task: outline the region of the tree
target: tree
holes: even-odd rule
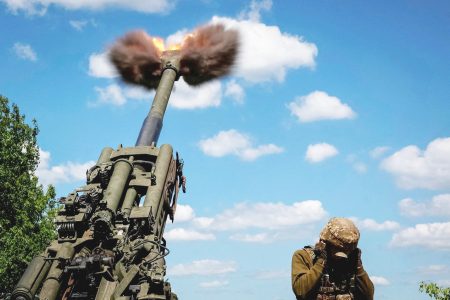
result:
[[[419,289],[422,292],[424,292],[429,295],[432,299],[441,300],[449,300],[450,298],[450,288],[444,288],[439,286],[435,283],[432,282],[428,283],[422,281],[420,284]]]
[[[35,171],[39,162],[39,149],[37,144],[38,126],[34,119],[31,125],[25,124],[25,116],[20,114],[19,109],[14,103],[9,107],[8,99],[0,95],[0,293],[11,292],[20,277],[33,257],[41,252],[55,236],[55,227],[52,220],[54,215],[55,199],[55,189],[50,185],[46,191],[38,182]]]

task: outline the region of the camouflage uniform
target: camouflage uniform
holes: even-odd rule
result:
[[[364,269],[360,260],[360,250],[356,248],[359,237],[359,232],[355,225],[350,220],[342,218],[332,218],[321,232],[320,238],[328,247],[333,247],[338,250],[334,253],[334,257],[346,258],[340,263],[330,258],[326,259],[320,255],[317,255],[317,251],[311,247],[306,247],[295,252],[292,259],[292,287],[297,299],[314,300],[323,300],[327,299],[344,300],[350,299],[365,300],[373,300],[374,288],[372,283]]]

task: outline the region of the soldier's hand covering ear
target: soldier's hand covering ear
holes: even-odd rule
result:
[[[362,268],[361,251],[361,249],[360,248],[356,248],[350,253],[349,258],[349,260],[354,268],[356,269],[358,268]]]
[[[323,241],[318,241],[320,242],[316,243],[314,250],[315,253],[318,258],[322,258],[325,262],[327,260],[327,256],[326,245]]]

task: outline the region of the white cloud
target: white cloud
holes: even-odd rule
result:
[[[273,241],[269,236],[267,233],[260,233],[256,234],[235,234],[231,236],[230,237],[231,240],[241,241],[245,242],[256,243],[268,243]]]
[[[196,87],[190,86],[183,80],[180,80],[175,83],[175,88],[170,98],[169,105],[175,108],[180,109],[195,109],[212,107],[216,107],[220,106],[222,99],[222,86],[220,81],[216,80],[208,82]]]
[[[236,272],[237,268],[237,263],[233,261],[223,261],[208,259],[201,260],[197,260],[187,264],[180,264],[176,265],[169,269],[168,274],[170,276],[182,276],[201,275],[205,276],[230,273]]]
[[[360,161],[359,160],[357,156],[353,154],[351,154],[347,156],[346,161],[352,165],[352,167],[357,173],[362,174],[366,173],[368,169],[366,164]]]
[[[117,8],[145,13],[162,13],[167,12],[174,6],[173,1],[167,0],[154,0],[150,1],[132,0],[75,0],[0,0],[4,2],[10,11],[16,14],[16,13],[23,12],[30,15],[44,15],[46,12],[49,6],[56,6],[71,10],[102,10],[108,8]]]
[[[13,50],[14,52],[19,58],[30,61],[37,61],[37,56],[35,52],[29,44],[24,44],[17,42],[16,42],[13,47]]]
[[[203,288],[218,288],[223,287],[228,285],[229,283],[228,281],[224,281],[214,280],[215,281],[202,282],[198,285]]]
[[[450,288],[450,279],[440,279],[436,281],[437,285],[438,285],[445,288]]]
[[[391,240],[390,245],[396,247],[400,247],[421,246],[425,248],[435,249],[450,250],[450,221],[445,223],[438,223],[418,224],[414,227],[410,227],[402,230],[394,234]]]
[[[396,182],[399,187],[406,189],[422,188],[427,189],[446,189],[450,188],[450,137],[445,138],[438,138],[429,143],[426,149],[423,151],[416,146],[412,145],[403,148],[382,161],[381,168],[390,173],[395,177]]]
[[[4,2],[8,9],[8,10],[12,12],[13,14],[17,14],[18,12],[22,11],[30,15],[37,15],[41,16],[45,14],[47,10],[47,6],[38,1],[26,0],[0,0],[0,2]]]
[[[178,109],[195,109],[211,107],[216,107],[220,105],[222,97],[222,89],[220,81],[212,81],[204,84],[198,87],[192,87],[188,85],[182,80],[176,82],[175,87],[170,98],[169,105]],[[98,94],[98,100],[89,104],[96,106],[102,104],[108,104],[116,106],[121,106],[127,103],[127,99],[140,100],[152,100],[156,92],[147,90],[143,87],[137,86],[127,85],[123,88],[117,84],[111,84],[106,87],[96,87],[95,89]],[[107,53],[91,54],[90,61],[89,74],[96,77],[109,78],[115,77],[114,72],[107,60]]]
[[[225,210],[212,217],[196,217],[194,211],[190,206],[186,205],[180,206],[184,209],[182,220],[189,223],[183,224],[183,228],[177,228],[166,231],[165,238],[169,240],[176,241],[214,240],[217,238],[212,232],[219,231],[235,231],[228,237],[232,240],[249,243],[255,243],[266,244],[281,240],[291,240],[310,233],[315,222],[322,220],[327,214],[323,208],[321,202],[316,200],[309,200],[301,202],[297,202],[290,205],[279,203],[239,203],[230,209]],[[245,229],[264,229],[266,232],[253,233],[243,232]]]
[[[222,157],[228,155],[234,155],[245,161],[252,161],[264,155],[275,154],[283,152],[283,148],[280,147],[273,144],[269,144],[254,146],[252,144],[251,138],[247,135],[241,133],[236,130],[232,129],[227,131],[221,131],[213,137],[206,139],[200,141],[198,145],[204,154],[215,157]]]
[[[174,228],[165,233],[164,236],[167,240],[176,241],[184,241],[205,240],[215,240],[215,238],[214,234],[208,233],[204,233],[193,230],[181,228]]]
[[[119,75],[109,59],[109,52],[103,52],[101,53],[94,53],[89,56],[89,75],[94,77],[103,78],[113,78]]]
[[[95,91],[97,92],[98,96],[98,98],[96,102],[92,102],[91,105],[96,106],[96,105],[107,104],[111,104],[115,106],[120,106],[124,105],[127,101],[127,100],[120,87],[116,84],[111,84],[104,88],[99,87],[95,87]]]
[[[302,37],[281,32],[278,26],[270,26],[256,21],[246,20],[238,20],[230,18],[216,16],[212,18],[211,23],[223,23],[228,28],[232,28],[239,31],[241,39],[241,46],[234,74],[250,82],[263,82],[275,80],[279,82],[283,82],[288,69],[297,69],[301,67],[306,67],[313,68],[315,65],[315,59],[318,51],[316,45],[304,41]]]
[[[253,0],[250,4],[249,8],[240,13],[239,19],[244,20],[242,19],[246,19],[255,22],[259,22],[261,18],[261,11],[269,11],[272,7],[272,2],[271,0],[267,0],[257,1]]]
[[[390,221],[388,220],[381,223],[379,223],[372,219],[367,218],[362,220],[361,220],[357,218],[351,218],[357,225],[360,229],[364,229],[374,231],[378,231],[395,230],[400,228],[400,224],[394,221]]]
[[[129,86],[124,87],[126,88],[122,88],[123,92],[123,93],[127,99],[132,100],[145,101],[149,101],[149,102],[153,100],[155,93],[155,91],[151,91],[141,86],[137,86],[131,85]]]
[[[244,160],[248,161],[252,161],[255,160],[260,157],[266,155],[283,153],[284,149],[276,145],[272,144],[268,144],[266,145],[262,145],[258,146],[255,148],[250,148],[242,149],[242,152],[240,152],[239,157]]]
[[[176,209],[174,222],[177,223],[184,222],[192,220],[195,216],[195,213],[192,207],[188,205],[178,204],[177,203]]]
[[[213,218],[205,217],[197,217],[192,220],[194,225],[197,227],[204,228],[209,228],[209,227],[212,223],[214,220]]]
[[[356,117],[356,113],[346,104],[341,102],[339,98],[333,96],[329,96],[326,92],[320,91],[314,91],[307,95],[298,97],[292,102],[288,103],[288,107],[291,112],[291,114],[297,117],[299,122],[312,122],[322,120],[352,119]]]
[[[237,152],[243,148],[249,147],[250,142],[248,137],[243,135],[235,130],[233,128],[232,130],[224,131],[219,132],[219,133],[211,138],[206,139],[199,142],[199,147],[206,155],[216,157],[222,157],[226,155],[239,153]]]
[[[281,228],[284,230],[277,229],[279,230],[271,230],[267,232],[258,233],[254,234],[246,233],[239,233],[233,234],[229,237],[231,240],[243,242],[248,243],[252,243],[267,244],[282,240],[287,240],[298,239],[301,234],[299,230],[292,225],[286,228]]]
[[[182,43],[187,34],[189,34],[189,30],[185,28],[184,28],[168,36],[165,40],[165,46],[180,44]]]
[[[313,144],[308,146],[305,156],[305,159],[309,162],[313,163],[317,163],[337,155],[339,153],[337,149],[332,145],[325,143],[319,143],[317,144]]]
[[[235,81],[237,80],[230,80],[226,85],[225,92],[225,96],[232,98],[236,103],[241,104],[244,102],[245,92],[243,88]]]
[[[449,267],[446,265],[428,265],[430,266],[426,266],[418,268],[418,271],[423,274],[441,274],[445,273],[449,271]]]
[[[86,26],[90,24],[94,25],[95,23],[91,20],[92,21],[84,20],[70,20],[69,22],[70,26],[76,30],[77,31],[83,31]]]
[[[96,163],[94,161],[90,161],[83,163],[75,163],[70,161],[66,163],[54,166],[50,166],[51,155],[50,152],[39,149],[40,161],[36,173],[38,177],[41,184],[45,186],[51,184],[75,182],[81,180],[85,180],[86,176],[86,171]]]
[[[97,99],[94,101],[88,102],[88,106],[94,107],[104,105],[122,106],[126,104],[128,100],[145,100],[150,101],[154,95],[154,91],[149,91],[142,87],[136,86],[128,86],[123,88],[117,84],[111,84],[105,87],[94,87],[97,94]]]
[[[386,152],[390,150],[390,147],[386,146],[380,146],[373,149],[369,152],[369,154],[373,159],[377,159],[384,155]]]
[[[321,202],[317,200],[308,200],[300,202],[296,202],[290,205],[285,204],[280,202],[276,203],[265,203],[261,202],[257,203],[238,203],[232,208],[226,210],[212,218],[198,218],[194,219],[194,224],[201,228],[212,230],[224,231],[231,230],[239,230],[251,228],[270,229],[281,229],[303,224],[313,223],[319,221],[325,217],[327,213],[322,206]],[[239,237],[256,240],[265,239],[264,235],[254,236],[248,235]]]
[[[358,173],[362,174],[367,172],[367,167],[364,163],[360,162],[356,162],[352,164],[354,170]]]
[[[371,281],[375,284],[373,285],[384,285],[382,286],[390,285],[390,283],[385,277],[377,276],[370,276]]]
[[[450,216],[450,194],[441,194],[433,197],[431,201],[425,202],[417,202],[410,198],[403,199],[399,202],[399,206],[401,214],[404,215],[413,217],[426,216]]]

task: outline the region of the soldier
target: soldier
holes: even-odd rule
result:
[[[351,220],[343,218],[331,218],[320,234],[320,240],[313,248],[309,246],[295,252],[292,259],[292,288],[298,300],[302,299],[309,300],[347,300],[351,299],[362,300],[373,300],[374,290],[373,284],[363,267],[361,259],[361,251],[357,246],[360,235],[359,231]]]

